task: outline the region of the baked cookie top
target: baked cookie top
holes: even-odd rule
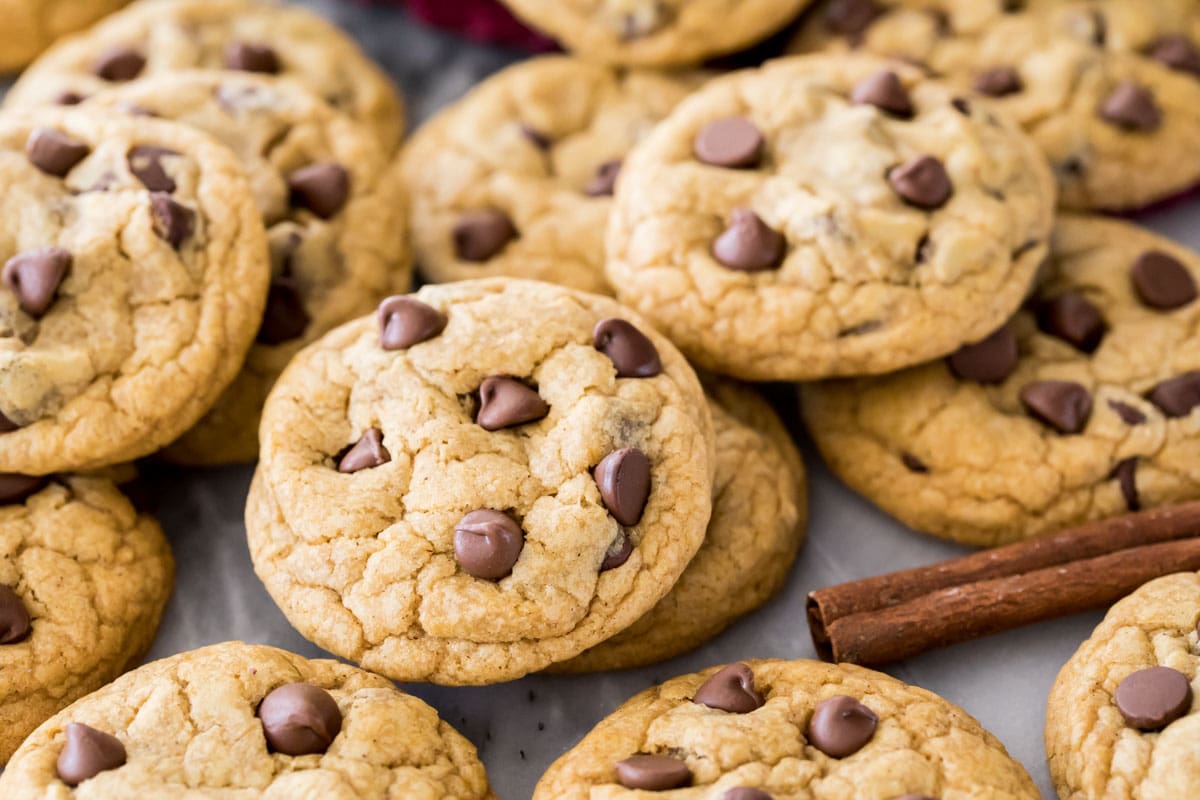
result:
[[[1085,641],[1060,672],[1049,697],[1045,737],[1048,762],[1055,789],[1063,800],[1103,797],[1115,800],[1161,800],[1194,796],[1200,791],[1200,759],[1196,747],[1200,724],[1193,692],[1200,669],[1200,645],[1197,641],[1197,622],[1200,618],[1200,575],[1181,573],[1151,581],[1114,605],[1089,639]]]
[[[675,348],[632,312],[610,300],[536,282],[495,279],[424,287],[418,294],[385,300],[379,314],[340,327],[297,356],[268,398],[261,429],[262,456],[248,502],[247,529],[256,571],[295,627],[322,647],[396,679],[479,684],[511,679],[575,655],[635,622],[667,593],[701,544],[710,514],[713,436],[711,420],[694,373]]]
[[[997,332],[941,361],[891,376],[804,387],[804,411],[811,433],[830,466],[854,488],[915,529],[977,545],[999,545],[1091,520],[1194,498],[1200,487],[1196,425],[1200,407],[1200,302],[1196,302],[1200,257],[1187,249],[1130,224],[1108,219],[1066,216],[1059,220],[1039,287],[1027,306]]]
[[[863,55],[788,58],[714,80],[679,105],[625,161],[608,232],[608,275],[622,301],[648,315],[694,361],[718,372],[752,380],[796,380],[891,371],[940,356],[995,329],[1019,305],[1045,252],[1053,213],[1053,180],[1034,144],[1017,128],[981,106],[956,102],[956,93],[912,68]]]
[[[604,720],[548,770],[536,787],[532,800],[651,797],[653,792],[673,789],[669,797],[685,800],[762,800],[774,797],[792,800],[831,800],[850,797],[894,799],[984,797],[1000,800],[1036,800],[1040,794],[1026,772],[980,724],[961,709],[927,691],[860,667],[801,661],[749,661],[677,678],[637,695]]]
[[[604,236],[614,185],[626,155],[702,78],[698,73],[673,75],[643,71],[624,71],[561,56],[545,56],[511,66],[476,86],[466,97],[438,114],[418,131],[403,152],[401,170],[412,195],[412,227],[422,273],[432,283],[501,275],[542,280],[593,292],[612,293],[604,276]]]
[[[15,70],[28,64],[44,49],[61,36],[81,29],[126,4],[130,0],[3,0],[0,4],[0,16],[4,21],[4,27],[0,34],[0,73]]]
[[[203,134],[176,123],[83,110],[45,109],[34,112],[6,114],[0,124],[0,282],[0,471],[40,474],[96,467],[145,456],[176,438],[204,414],[237,372],[260,322],[269,273],[266,239],[251,190],[233,154]]]
[[[74,796],[104,800],[137,797],[162,797],[182,792],[276,800],[299,797],[319,797],[334,800],[380,800],[397,797],[443,800],[490,800],[494,797],[474,747],[420,700],[403,693],[382,677],[330,660],[309,660],[275,648],[234,642],[202,648],[148,664],[79,701],[41,726],[23,745],[0,778],[0,788],[10,800]]]
[[[244,0],[142,0],[86,31],[57,43],[23,73],[4,101],[9,108],[54,103],[69,104],[119,83],[164,72],[195,68],[239,70],[285,76],[301,82],[327,102],[371,128],[387,153],[397,148],[404,125],[403,105],[387,75],[362,53],[354,41],[326,20],[297,6]]]

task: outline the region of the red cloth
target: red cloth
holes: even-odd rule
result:
[[[523,48],[534,51],[545,51],[555,49],[556,43],[522,25],[498,0],[388,0],[393,4],[399,2],[408,6],[414,14],[436,26],[457,31],[468,37],[479,41],[499,43]]]

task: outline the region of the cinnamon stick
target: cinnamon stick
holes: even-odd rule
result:
[[[825,588],[809,594],[807,608],[814,645],[823,659],[876,666],[929,650],[1058,616],[1106,607],[1151,579],[1175,572],[1200,570],[1200,501],[1090,523],[1050,536],[966,556],[937,564]]]

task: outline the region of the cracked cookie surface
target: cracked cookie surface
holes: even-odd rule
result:
[[[971,797],[1036,800],[1039,792],[1022,767],[1009,756],[1001,744],[964,711],[927,691],[860,667],[805,661],[747,661],[743,668],[752,676],[750,691],[727,685],[722,692],[707,682],[718,668],[674,679],[635,696],[597,726],[576,746],[552,765],[536,787],[533,800],[570,800],[651,797],[650,791],[637,791],[650,769],[624,771],[614,765],[639,754],[665,757],[654,772],[664,776],[665,766],[679,761],[683,766],[670,797],[682,800],[720,800],[737,788],[764,790],[767,796],[792,800],[848,800],[852,798],[899,798],[906,795],[950,798]],[[860,722],[876,717],[871,732],[815,722],[820,705],[836,697],[853,698]],[[836,758],[821,748],[842,752],[856,745],[854,752]]]
[[[136,797],[211,797],[276,800],[305,797],[333,800],[495,800],[474,747],[421,701],[401,692],[385,678],[329,660],[311,660],[271,647],[226,642],[150,663],[81,700],[39,728],[22,747],[0,779],[0,788],[10,800],[74,797],[101,800]],[[329,694],[336,703],[341,729],[323,751],[293,757],[270,749],[257,709],[271,691],[290,683],[310,684]],[[127,756],[124,764],[82,782],[74,791],[58,777],[55,764],[66,742],[65,726],[79,722],[119,738]]]
[[[650,317],[694,361],[717,372],[751,380],[806,380],[829,376],[887,372],[934,358],[993,330],[1018,307],[1044,254],[1053,212],[1053,180],[1034,144],[1019,129],[981,107],[955,105],[953,91],[912,69],[868,56],[788,58],[714,80],[679,105],[626,160],[608,230],[608,275],[621,300]],[[858,94],[880,80],[892,81],[889,96]]]
[[[150,646],[173,584],[173,563],[167,542],[155,520],[138,513],[107,479],[73,476],[53,479],[22,501],[12,496],[0,502],[0,586],[12,590],[30,620],[27,634],[10,638],[9,615],[3,613],[6,631],[0,635],[0,650],[0,766],[6,761],[30,732],[68,704],[107,683],[138,662]]]
[[[127,4],[130,0],[0,0],[0,19],[4,19],[4,28],[0,35],[0,73],[20,68],[32,61],[39,53],[61,36],[84,28],[104,16]]]
[[[262,454],[245,515],[255,570],[296,628],[322,647],[396,679],[479,684],[511,679],[575,655],[636,621],[665,595],[702,543],[711,507],[713,432],[697,377],[673,346],[627,309],[608,299],[537,282],[494,279],[426,287],[412,296],[385,301],[383,337],[377,316],[344,325],[301,353],[276,384],[263,413]],[[420,320],[422,336],[397,340],[393,329],[415,330]]]
[[[1200,332],[1200,303],[1193,298],[1200,275],[1200,257],[1185,248],[1131,224],[1099,218],[1065,216],[1056,224],[1051,254],[1034,297],[1005,327],[971,357],[969,348],[945,362],[933,363],[891,376],[808,386],[801,392],[808,427],[829,465],[852,487],[914,529],[978,545],[999,545],[1057,530],[1085,521],[1194,498],[1200,486],[1198,420],[1200,416],[1200,352],[1193,343]],[[1155,290],[1154,276],[1175,278],[1174,293]],[[980,376],[979,366],[997,366],[992,374]]]
[[[171,122],[81,110],[46,109],[6,115],[0,127],[0,247],[4,271],[0,292],[0,471],[39,474],[97,467],[145,456],[178,437],[204,414],[236,374],[261,319],[269,272],[266,236],[248,183],[233,154],[205,135]]]

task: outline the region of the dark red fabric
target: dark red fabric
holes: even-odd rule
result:
[[[378,0],[385,3],[407,5],[414,14],[433,25],[457,31],[470,38],[480,41],[504,44],[539,52],[555,49],[554,42],[522,25],[498,0]]]

